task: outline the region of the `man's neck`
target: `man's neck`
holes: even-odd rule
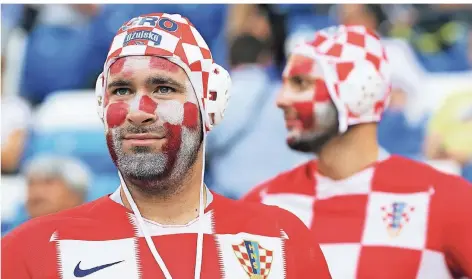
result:
[[[182,181],[183,185],[171,185],[179,189],[176,193],[169,196],[150,195],[139,190],[138,186],[128,185],[128,188],[143,218],[156,222],[163,225],[184,225],[195,219],[199,213],[200,189],[201,185],[202,159],[201,153],[195,164],[189,169],[187,177]],[[120,193],[124,206],[131,210],[131,207],[122,188],[120,188]],[[203,204],[206,204],[207,195],[204,188]]]
[[[362,124],[353,127],[347,132],[329,141],[321,150],[318,155],[318,173],[335,180],[339,180],[347,178],[364,169],[378,160],[379,152],[379,146],[377,142],[376,129],[376,124],[371,123],[367,124]]]

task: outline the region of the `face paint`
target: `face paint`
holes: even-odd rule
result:
[[[302,127],[304,130],[308,130],[314,128],[314,104],[311,102],[293,102],[293,107],[297,113],[299,120],[301,121]]]
[[[184,114],[183,125],[188,128],[191,129],[196,129],[198,125],[199,114],[199,110],[196,104],[190,102],[186,102],[184,105]]]
[[[125,121],[129,111],[129,106],[127,103],[123,102],[116,102],[118,103],[113,103],[108,106],[106,110],[106,121],[108,128],[115,128],[122,125]]]
[[[279,106],[285,111],[287,128],[289,132],[287,139],[288,144],[295,149],[303,151],[313,151],[313,142],[327,131],[331,131],[333,126],[337,126],[337,116],[335,107],[331,100],[328,90],[322,78],[323,76],[319,68],[315,66],[315,61],[309,58],[302,56],[293,56],[289,62],[284,74],[284,87],[281,96],[282,100]]]
[[[126,59],[127,58],[121,58],[114,62],[110,67],[109,72],[110,70],[110,75],[115,75],[121,73],[123,70]]]
[[[142,96],[139,103],[139,110],[151,114],[155,114],[155,113],[157,107],[157,103],[152,100],[149,96],[145,95],[146,96]]]
[[[288,75],[291,77],[296,76],[309,75],[312,71],[314,67],[314,61],[310,59],[298,59],[294,61],[294,62],[291,66]]]
[[[158,69],[174,73],[179,71],[179,66],[175,64],[164,58],[158,57],[151,57],[149,64],[150,68],[153,69]]]
[[[114,72],[121,78],[126,71],[131,72],[130,80],[132,84],[133,95],[124,95],[114,102],[112,95],[109,103],[106,107],[106,120],[110,130],[107,136],[107,143],[112,153],[112,157],[124,175],[142,180],[156,179],[161,180],[187,174],[185,167],[189,164],[188,160],[197,157],[189,154],[196,154],[200,145],[201,134],[199,122],[199,109],[196,95],[185,72],[175,64],[165,59],[156,57],[126,57],[116,61],[124,60],[123,65],[115,68]],[[154,87],[150,87],[144,83],[152,76],[169,75],[174,79],[178,81],[185,79],[186,92],[175,92],[159,95]],[[129,142],[125,144],[124,137],[128,134],[138,134],[147,133],[163,135],[163,141],[161,145],[157,139],[155,143],[143,146],[133,145]],[[140,112],[155,115],[153,123],[146,120],[146,124],[135,123],[131,120]],[[182,94],[185,94],[185,100],[182,100]],[[184,128],[187,136],[183,137]],[[121,66],[121,72],[117,71]]]

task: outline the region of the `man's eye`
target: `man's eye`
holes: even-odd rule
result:
[[[293,77],[292,79],[292,83],[297,86],[302,86],[304,82],[302,78],[300,77]]]
[[[173,88],[165,86],[160,86],[156,91],[158,92],[156,93],[163,94],[168,94],[176,91]]]
[[[129,94],[130,90],[126,88],[119,88],[113,91],[114,96],[115,95],[121,96]]]

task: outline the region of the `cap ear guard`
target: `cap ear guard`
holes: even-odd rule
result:
[[[213,62],[211,70],[209,74],[208,85],[208,93],[205,99],[205,110],[208,115],[211,127],[212,128],[223,120],[224,115],[228,102],[230,98],[230,89],[232,84],[230,76],[228,72],[224,68],[217,64]]]
[[[104,86],[104,77],[102,72],[98,77],[96,83],[95,89],[95,93],[97,104],[97,112],[103,123],[104,120],[104,91],[105,93]]]

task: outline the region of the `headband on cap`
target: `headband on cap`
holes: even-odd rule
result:
[[[118,58],[129,56],[156,56],[168,59],[182,68],[186,73],[196,93],[206,131],[210,130],[222,120],[227,104],[231,82],[230,76],[226,70],[213,62],[212,56],[207,44],[197,30],[189,20],[177,14],[155,13],[133,18],[123,25],[116,34],[111,45],[103,71],[98,77],[95,90],[98,104],[98,113],[101,119],[104,120],[104,98],[107,74],[110,67]]]

